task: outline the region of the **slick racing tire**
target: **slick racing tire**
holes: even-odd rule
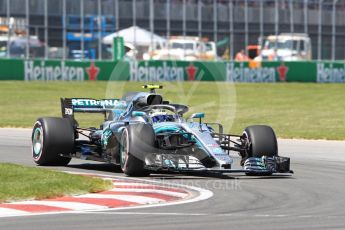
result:
[[[74,131],[72,126],[69,120],[62,118],[46,117],[44,118],[39,118],[36,122],[33,128],[32,137],[32,154],[34,162],[39,165],[46,166],[64,166],[68,164],[72,158],[60,156],[69,154],[73,151],[74,143]]]
[[[120,140],[120,163],[122,171],[128,176],[134,176],[138,177],[145,176],[149,176],[150,172],[145,169],[145,158],[146,154],[152,152],[154,146],[155,136],[153,129],[150,125],[144,124],[134,124],[132,125],[125,126],[122,132]]]
[[[249,143],[248,150],[247,148],[248,157],[259,157],[266,156],[270,157],[277,156],[278,154],[278,149],[276,136],[272,128],[268,126],[262,125],[256,125],[254,126],[250,126],[246,128],[243,134],[247,139]]]
[[[278,156],[278,149],[276,136],[272,128],[268,126],[260,125],[256,125],[254,126],[250,126],[246,128],[243,134],[247,139],[249,144],[247,151],[247,156],[248,158],[252,157],[256,157],[260,158],[263,156],[273,157],[274,156]],[[268,176],[273,174],[269,172],[261,173],[249,172],[245,175],[252,176]]]

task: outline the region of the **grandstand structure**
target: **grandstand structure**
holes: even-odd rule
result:
[[[0,27],[8,27],[8,33],[11,33],[11,23],[24,20],[26,24],[23,28],[27,34],[38,37],[46,46],[45,58],[49,58],[48,47],[54,47],[61,50],[62,58],[76,58],[70,50],[80,50],[80,59],[105,59],[102,37],[119,30],[135,25],[165,37],[174,36],[195,36],[204,37],[219,44],[218,51],[220,56],[227,50],[231,59],[240,50],[250,45],[258,43],[258,38],[270,35],[277,35],[281,33],[306,33],[311,38],[313,59],[326,60],[345,60],[345,0],[207,0],[0,0]],[[27,50],[25,57],[30,59],[30,52]],[[30,49],[29,44],[26,49]]]

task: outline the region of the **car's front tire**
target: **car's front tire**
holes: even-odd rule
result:
[[[73,151],[74,143],[74,130],[71,124],[67,119],[62,118],[48,117],[43,118],[39,118],[36,122],[33,128],[32,137],[32,156],[35,163],[39,165],[46,166],[64,166],[68,164],[72,158],[60,156],[69,154]]]
[[[245,159],[242,159],[241,164],[244,164],[246,159],[255,157],[256,158],[261,158],[264,156],[271,157],[278,156],[278,149],[276,136],[272,128],[268,126],[262,125],[251,126],[247,127],[243,133],[244,136],[247,140],[247,155]],[[272,174],[271,172],[247,172],[246,175],[251,176],[268,176]]]
[[[149,176],[150,172],[145,169],[145,155],[152,152],[154,146],[155,136],[154,132],[151,126],[146,124],[134,124],[125,126],[122,132],[120,140],[120,163],[122,171],[128,176],[137,176],[135,177]]]
[[[250,126],[246,128],[243,134],[246,137],[249,144],[247,151],[248,157],[259,157],[266,156],[270,157],[277,156],[278,154],[278,149],[276,136],[273,130],[270,126],[260,125],[256,125],[254,126]]]

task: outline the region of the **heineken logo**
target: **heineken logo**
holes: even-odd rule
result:
[[[100,72],[100,68],[96,66],[94,62],[91,62],[89,67],[86,68],[67,65],[64,61],[60,61],[58,65],[54,64],[49,64],[44,61],[39,62],[29,61],[24,61],[24,72],[26,81],[40,81],[38,80],[47,81],[83,81],[85,74],[88,76],[88,80],[96,80]]]
[[[274,67],[268,67],[254,68],[244,67],[242,62],[239,65],[239,67],[235,66],[235,63],[229,63],[227,64],[226,73],[227,79],[228,81],[239,82],[275,82],[276,80],[276,71]]]
[[[169,66],[168,63],[163,61],[163,62],[158,65],[149,65],[149,62],[141,62],[144,64],[140,65],[139,66],[138,62],[130,62],[130,81],[146,81],[144,82],[153,81],[183,81],[184,79],[184,71],[183,67],[175,66]]]
[[[198,70],[199,69],[192,64],[194,63],[190,63],[189,66],[188,66],[185,68],[188,78],[189,81],[194,81],[196,78],[196,74]]]
[[[338,67],[334,67],[333,64],[328,64],[327,67],[325,63],[318,63],[317,66],[317,82],[324,83],[343,82],[345,82],[345,65],[340,66]]]
[[[25,61],[24,64],[24,68],[25,80],[28,81],[38,80],[47,81],[51,80],[60,81],[58,80],[67,81],[83,81],[84,79],[84,69],[81,67],[66,66],[65,62],[60,62],[60,65],[53,65],[55,66],[50,65],[48,66],[45,61],[41,61],[39,64],[33,61]]]
[[[289,69],[285,64],[283,61],[280,66],[276,68],[279,75],[280,82],[281,81],[286,81],[287,73]]]
[[[95,63],[93,62],[91,62],[90,65],[90,67],[86,68],[86,71],[88,75],[88,79],[91,81],[93,81],[97,80],[98,75],[100,71],[100,68],[96,67]]]

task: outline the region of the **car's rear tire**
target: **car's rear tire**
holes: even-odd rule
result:
[[[74,130],[69,120],[63,118],[47,117],[44,118],[39,118],[36,122],[33,128],[32,137],[32,154],[34,162],[39,165],[46,166],[64,166],[68,164],[72,158],[60,156],[69,154],[73,151],[74,145]]]
[[[266,156],[270,157],[277,156],[278,154],[278,149],[276,136],[273,130],[270,126],[260,125],[256,125],[254,126],[250,126],[246,128],[243,134],[247,139],[249,143],[247,151],[248,157],[259,157]]]
[[[145,158],[146,154],[152,152],[154,146],[155,136],[154,132],[151,126],[146,124],[135,124],[129,125],[124,127],[120,140],[120,163],[122,171],[128,176],[137,176],[135,177],[149,176],[150,173],[151,172],[145,169]]]

